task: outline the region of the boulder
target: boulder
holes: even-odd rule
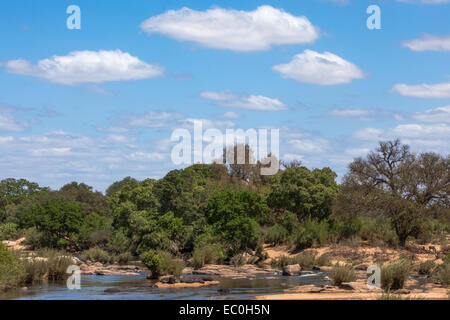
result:
[[[283,267],[282,271],[282,275],[285,276],[297,276],[301,274],[301,268],[299,264],[295,264],[293,265],[288,265],[284,267]]]
[[[206,275],[184,275],[183,277],[182,275],[181,282],[184,283],[202,283],[210,281],[214,281],[213,277]]]
[[[165,277],[161,277],[159,280],[161,283],[170,284],[178,283],[180,281],[174,276],[163,276]]]

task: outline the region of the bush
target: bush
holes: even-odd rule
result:
[[[298,249],[305,249],[313,246],[314,245],[323,245],[327,244],[329,237],[329,225],[327,220],[318,221],[317,219],[308,219],[300,225],[298,232],[297,231],[295,242]]]
[[[399,259],[389,264],[383,265],[381,268],[381,282],[382,288],[386,291],[395,290],[403,288],[404,284],[408,277],[411,267],[411,262],[405,259]]]
[[[329,258],[327,255],[323,255],[316,259],[315,255],[303,253],[304,254],[299,254],[294,257],[282,256],[276,259],[272,259],[271,266],[275,268],[282,268],[288,265],[298,264],[304,269],[310,269],[314,266],[320,266],[329,265]]]
[[[46,242],[46,238],[43,232],[38,231],[35,227],[31,227],[25,231],[24,238],[25,236],[25,244],[29,245],[31,250],[35,250],[44,247],[44,246]]]
[[[225,256],[223,252],[223,248],[218,244],[209,244],[211,245],[206,245],[199,248],[195,248],[193,252],[192,259],[193,268],[197,269],[202,267],[206,264],[214,264],[220,261],[224,260]]]
[[[124,252],[126,253],[122,253],[117,256],[117,263],[120,264],[126,264],[130,261],[133,260],[133,255],[129,252]]]
[[[349,282],[353,281],[357,278],[356,277],[354,269],[351,265],[345,264],[336,264],[332,269],[330,273],[333,285],[338,286],[345,282]]]
[[[6,223],[4,224],[0,224],[0,241],[5,240],[14,240],[17,238],[18,234],[18,226],[14,223]]]
[[[46,249],[38,252],[39,257],[32,257],[23,259],[22,263],[24,271],[21,278],[21,283],[26,284],[31,284],[47,280],[53,280],[53,281],[65,279],[68,275],[66,272],[68,267],[74,263],[72,258],[63,252],[51,249]]]
[[[234,267],[238,267],[244,265],[245,263],[245,259],[243,255],[241,254],[235,254],[230,260],[230,264],[234,266]]]
[[[282,226],[278,224],[276,224],[270,228],[266,236],[266,242],[271,244],[274,245],[282,244],[286,242],[289,236],[289,234],[287,230]]]
[[[20,277],[23,272],[23,270],[18,259],[0,242],[0,290],[5,290],[14,287],[18,285],[20,281]]]
[[[155,279],[161,276],[170,275],[181,276],[182,272],[184,268],[184,264],[183,260],[175,258],[169,253],[163,252],[158,253],[153,250],[149,250],[141,256],[143,264],[151,271],[151,276]]]
[[[47,259],[37,258],[27,258],[22,261],[23,270],[24,270],[23,274],[22,274],[20,282],[23,284],[27,285],[42,281],[48,274],[49,268],[49,264]]]
[[[435,263],[433,261],[429,260],[421,263],[418,268],[418,273],[422,275],[430,275],[435,267]]]
[[[450,284],[450,262],[447,261],[440,265],[437,269],[436,276],[440,283],[444,286],[449,286]]]
[[[110,262],[110,258],[109,254],[105,251],[99,248],[94,247],[87,250],[82,253],[81,256],[87,260],[88,260],[96,262],[106,263]]]

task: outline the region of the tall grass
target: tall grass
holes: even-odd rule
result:
[[[411,269],[411,261],[404,259],[399,259],[391,263],[386,264],[381,267],[381,282],[382,288],[386,291],[395,290],[403,288],[408,276]]]
[[[346,264],[335,264],[330,272],[330,276],[332,280],[332,284],[336,286],[338,286],[345,282],[350,282],[356,280],[356,276],[354,268],[350,265]]]

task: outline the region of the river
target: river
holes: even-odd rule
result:
[[[25,290],[14,290],[0,295],[0,299],[37,300],[104,300],[109,299],[152,300],[175,299],[179,300],[186,299],[199,300],[222,299],[251,299],[258,295],[264,295],[281,293],[284,290],[294,286],[310,284],[324,284],[328,282],[324,280],[325,273],[319,273],[321,272],[299,276],[285,277],[277,275],[269,276],[261,276],[250,279],[234,279],[218,277],[214,279],[220,281],[220,285],[198,288],[192,288],[174,289],[160,288],[154,289],[139,287],[139,285],[147,281],[144,274],[137,276],[109,276],[87,275],[81,276],[81,289],[77,290],[69,290],[66,286],[65,282],[59,282],[33,286]],[[104,290],[109,288],[121,288],[121,292],[115,293],[105,293]],[[230,293],[224,295],[217,293],[220,288],[226,288],[231,289]]]

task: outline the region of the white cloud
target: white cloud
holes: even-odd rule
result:
[[[442,107],[431,109],[426,110],[422,112],[418,112],[413,115],[412,116],[413,119],[419,121],[425,122],[440,123],[450,123],[450,106],[444,106],[446,107]]]
[[[211,100],[216,104],[225,107],[244,109],[250,110],[265,111],[276,111],[288,109],[279,99],[275,99],[259,95],[239,95],[227,90],[218,92],[206,91],[201,93],[201,97]]]
[[[206,47],[218,49],[226,49],[238,52],[244,52],[266,50],[275,45],[313,43],[319,36],[319,32],[305,16],[294,16],[282,10],[267,5],[258,7],[255,11],[243,11],[215,8],[204,11],[196,11],[185,7],[179,10],[170,10],[162,14],[149,18],[141,24],[141,29],[149,34],[158,33],[182,41],[186,40],[194,42]]]
[[[402,45],[409,48],[410,50],[417,51],[450,51],[450,36],[439,36],[433,35],[425,34],[420,38],[403,41]]]
[[[231,111],[229,111],[224,113],[220,115],[219,116],[219,117],[225,119],[234,120],[242,118],[243,117],[239,114]]]
[[[339,109],[333,109],[324,115],[328,117],[339,118],[360,119],[358,120],[371,121],[378,120],[393,119],[399,121],[403,120],[403,116],[397,113],[388,110],[380,109],[368,109],[346,108]]]
[[[24,59],[11,60],[3,63],[5,70],[10,73],[32,76],[39,78],[45,79],[52,82],[67,85],[76,85],[86,83],[101,83],[111,81],[116,81],[139,80],[161,76],[164,72],[164,68],[160,66],[148,64],[129,54],[119,50],[109,51],[101,50],[99,51],[74,51],[65,56],[54,56],[50,58],[41,60],[35,65]]]
[[[295,139],[287,141],[287,145],[289,146],[289,150],[299,152],[297,153],[304,154],[304,153],[311,154],[311,153],[318,154],[323,153],[329,149],[329,143],[326,139],[320,138],[314,138],[312,137],[307,139]]]
[[[14,119],[11,115],[6,113],[2,115],[0,112],[0,132],[18,132],[23,130],[26,124],[20,123]]]
[[[450,126],[444,123],[428,125],[411,123],[409,124],[402,124],[395,127],[382,130],[383,129],[368,128],[355,131],[352,136],[352,143],[359,141],[364,143],[364,147],[370,146],[372,150],[379,141],[399,139],[404,143],[410,145],[414,150],[421,151],[432,151],[445,154],[448,154],[450,145]]]
[[[412,85],[402,84],[395,84],[392,89],[392,91],[401,95],[406,96],[421,98],[450,98],[450,82],[447,83],[429,84]]]
[[[183,118],[183,114],[161,111],[150,111],[143,115],[133,115],[129,116],[128,122],[127,124],[132,127],[157,128],[173,128],[175,122]]]
[[[281,73],[284,78],[291,78],[304,83],[309,83],[321,85],[334,85],[348,83],[355,79],[360,79],[365,77],[364,72],[352,63],[330,52],[320,53],[310,50],[305,50],[302,54],[298,54],[287,64],[282,64],[273,66],[272,69],[277,72]]]

